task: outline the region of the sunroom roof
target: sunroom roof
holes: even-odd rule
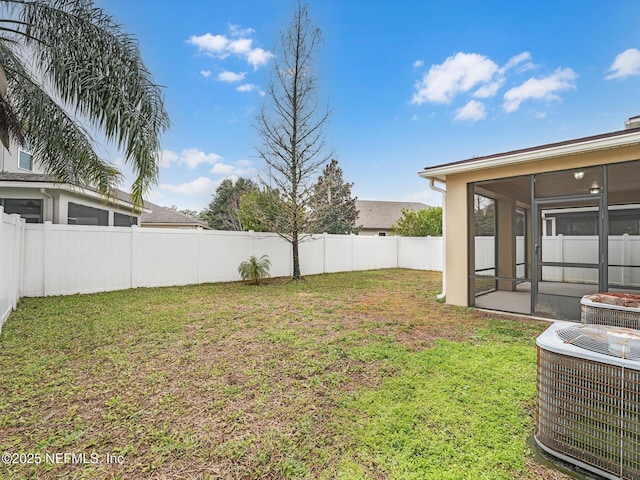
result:
[[[640,144],[640,127],[554,143],[505,152],[501,153],[467,159],[425,168],[417,173],[422,178],[444,181],[447,175],[455,174],[546,159],[563,156]]]

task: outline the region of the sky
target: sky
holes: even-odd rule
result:
[[[314,70],[318,83],[318,103],[331,109],[330,121],[324,137],[359,200],[413,201],[440,206],[441,198],[417,172],[428,166],[624,129],[625,120],[640,113],[640,3],[636,0],[504,0],[498,1],[308,0],[310,19],[323,32]],[[280,33],[286,30],[294,9],[293,0],[96,0],[100,6],[138,40],[144,62],[163,91],[172,126],[162,137],[159,183],[149,192],[148,199],[163,205],[199,211],[206,208],[222,179],[264,175],[264,164],[255,151],[261,140],[254,127],[256,116],[268,98],[265,94]],[[126,189],[133,176],[118,151],[104,144],[102,156],[124,169]]]

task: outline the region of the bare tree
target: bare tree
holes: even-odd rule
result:
[[[305,213],[311,191],[310,181],[323,164],[332,156],[332,152],[325,152],[324,127],[329,118],[329,108],[321,109],[318,104],[317,82],[313,69],[314,57],[321,40],[321,31],[310,22],[308,15],[308,5],[298,2],[287,30],[281,33],[265,101],[257,120],[256,128],[262,140],[262,145],[258,147],[258,154],[266,162],[267,170],[266,186],[279,189],[283,202],[285,225],[274,225],[274,230],[291,243],[293,260],[293,280],[300,279],[299,246],[302,232],[308,231],[308,218]]]

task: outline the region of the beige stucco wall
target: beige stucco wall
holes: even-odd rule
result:
[[[446,176],[446,183],[445,212],[446,218],[446,281],[447,303],[464,306],[468,306],[468,261],[469,257],[468,246],[468,208],[467,185],[472,182],[524,175],[615,163],[640,159],[640,146],[631,146],[584,154],[578,154],[495,168]]]

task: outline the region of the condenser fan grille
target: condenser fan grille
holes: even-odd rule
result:
[[[576,325],[556,330],[556,334],[564,343],[573,345],[586,350],[606,355],[640,361],[640,333],[636,330],[626,328],[601,325]]]

